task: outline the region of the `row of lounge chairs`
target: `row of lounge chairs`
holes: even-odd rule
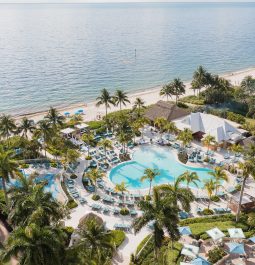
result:
[[[131,230],[131,226],[126,224],[115,224],[114,227],[115,230],[119,230],[130,231]]]
[[[220,208],[215,208],[211,209],[214,213],[215,214],[224,214],[231,213],[231,209],[229,208],[224,208],[218,207]],[[196,213],[197,211],[197,214],[201,215],[203,214],[203,210],[205,209],[203,209],[199,207],[198,207]]]

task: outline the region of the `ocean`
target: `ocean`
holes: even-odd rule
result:
[[[122,89],[128,92],[135,92],[163,84],[178,76],[184,81],[192,79],[192,74],[198,65],[203,65],[210,71],[216,73],[228,72],[255,66],[255,3],[193,3],[155,3],[131,4],[0,4],[0,113],[19,114],[44,110],[50,106],[61,107],[71,104],[83,102],[87,103],[95,100],[101,89],[106,88],[112,93],[117,89]]]

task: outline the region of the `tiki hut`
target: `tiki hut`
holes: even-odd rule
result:
[[[79,220],[79,223],[78,228],[80,228],[84,226],[84,224],[85,224],[90,221],[93,220],[94,220],[100,225],[104,224],[103,223],[103,219],[97,215],[93,213],[89,213],[87,214]]]
[[[187,109],[182,108],[178,107],[175,103],[162,101],[158,101],[158,102],[150,107],[149,107],[145,113],[145,117],[149,119],[152,123],[153,122],[158,118],[164,118],[169,122],[187,115],[190,113]]]

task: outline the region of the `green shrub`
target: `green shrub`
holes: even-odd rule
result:
[[[100,128],[104,126],[105,124],[105,122],[103,121],[90,121],[86,123],[88,124],[90,129],[93,130],[99,129]]]
[[[144,198],[146,201],[150,201],[151,200],[151,196],[149,195],[145,195]]]
[[[71,174],[70,178],[72,179],[76,179],[77,177],[77,175],[73,174]]]
[[[208,261],[213,264],[214,264],[218,261],[222,259],[227,253],[225,252],[223,248],[217,247],[216,247],[213,249],[208,251]]]
[[[186,152],[180,152],[179,151],[178,156],[179,161],[185,164],[186,164],[188,160],[188,156]]]
[[[71,209],[76,208],[78,205],[74,199],[69,199],[67,205],[68,208]]]
[[[56,168],[58,167],[56,166],[58,166],[56,162],[51,162],[50,165],[51,167]]]
[[[208,163],[210,160],[208,156],[206,156],[204,160],[205,163]]]
[[[206,208],[202,211],[203,216],[204,215],[212,215],[214,213],[213,210]]]
[[[100,200],[100,196],[97,194],[93,194],[92,199],[92,200],[96,201]]]
[[[227,119],[228,119],[235,122],[242,124],[246,123],[245,122],[245,117],[239,114],[237,114],[233,112],[228,111],[227,114]]]
[[[189,108],[189,106],[188,105],[184,103],[179,101],[177,104],[178,107],[183,108]]]
[[[121,208],[120,213],[121,215],[125,216],[129,214],[129,209],[125,208]]]
[[[215,202],[219,202],[220,200],[219,196],[214,195],[214,196],[211,197],[211,201]]]
[[[241,189],[241,185],[239,184],[238,183],[235,187],[236,191],[240,191]]]
[[[21,164],[21,168],[24,169],[25,169],[29,168],[29,164]]]
[[[197,96],[191,95],[189,96],[187,96],[180,99],[181,102],[190,103],[190,104],[199,105],[204,105],[205,103],[203,98],[202,97],[198,98]]]
[[[125,232],[124,232],[120,230],[112,230],[111,232],[113,239],[114,242],[117,248],[124,242],[125,238],[126,237]]]
[[[88,160],[92,160],[92,157],[90,156],[86,156],[85,159]]]

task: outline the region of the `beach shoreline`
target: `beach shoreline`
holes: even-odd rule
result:
[[[77,103],[68,105],[61,107],[55,107],[62,115],[66,112],[70,112],[71,115],[75,113],[79,109],[83,109],[85,114],[82,115],[84,122],[88,121],[97,120],[97,115],[103,116],[105,112],[104,106],[96,107],[96,100],[86,103]],[[160,100],[164,100],[164,98],[158,95],[163,85],[160,85],[140,90],[136,92],[127,92],[130,101],[127,105],[122,107],[122,109],[127,109],[132,107],[135,100],[138,97],[142,98],[147,106],[155,103]],[[246,75],[247,76],[250,75],[255,77],[255,67],[251,67],[253,68],[248,68],[239,70],[232,72],[226,72],[218,76],[223,77],[228,80],[234,85],[238,85]],[[22,114],[12,115],[14,119],[18,121],[25,117],[32,119],[36,122],[44,118],[48,110],[43,111],[34,112]],[[191,88],[191,81],[185,82],[186,88],[186,93],[180,97],[190,96],[194,94],[193,90],[189,88]],[[119,107],[110,106],[108,113],[113,112],[119,110]]]

